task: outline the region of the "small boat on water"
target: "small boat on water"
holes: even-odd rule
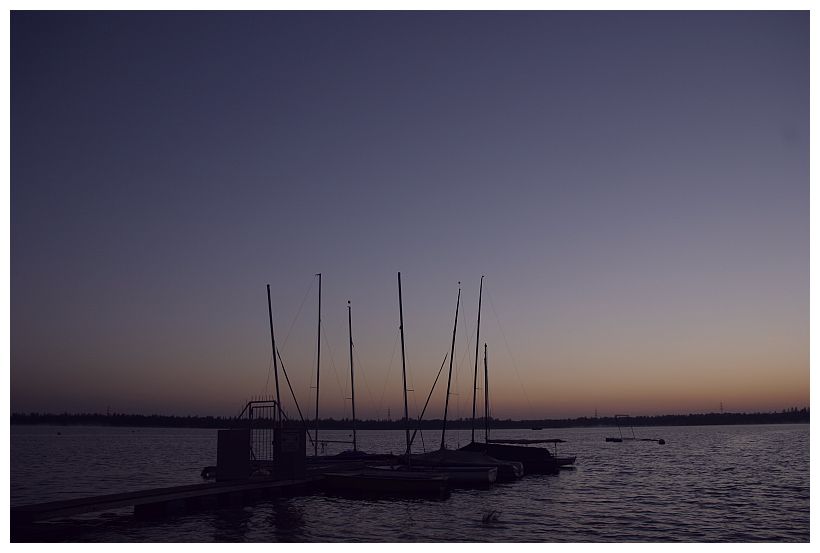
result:
[[[574,468],[574,466],[577,456],[569,454],[565,455],[559,455],[557,443],[565,443],[565,440],[559,439],[550,439],[544,441],[547,443],[554,443],[553,455],[559,468]]]
[[[489,412],[488,391],[487,345],[485,342],[484,347],[485,400],[485,442],[474,441],[462,447],[459,451],[480,453],[499,460],[520,463],[523,469],[523,475],[532,473],[549,474],[557,474],[560,468],[556,459],[546,448],[538,447],[529,447],[530,444],[543,443],[553,440],[494,440],[489,438]],[[575,457],[570,459],[574,463]],[[568,457],[565,461],[569,461]]]
[[[557,444],[566,442],[562,439],[546,439],[541,441],[531,440],[530,443],[553,443],[553,452],[552,454],[559,468],[573,468],[577,457],[576,455],[559,455]]]
[[[479,342],[479,338],[481,315],[481,302],[484,276],[482,274],[479,296],[474,374],[471,442],[458,450],[459,453],[477,453],[506,463],[507,470],[512,467],[514,471],[518,472],[520,467],[522,475],[529,473],[542,473],[553,474],[558,473],[558,466],[549,451],[543,448],[522,447],[521,445],[511,445],[503,440],[489,440],[489,422],[490,418],[489,399],[489,385],[487,355],[487,343],[484,344],[484,407],[485,439],[484,443],[475,441],[476,401]]]
[[[607,442],[622,442],[627,441],[634,442],[632,441],[649,442],[654,442],[660,445],[664,445],[666,441],[662,438],[645,438],[625,437],[621,438],[617,437],[606,437],[605,440]]]
[[[555,458],[559,468],[573,468],[576,460],[576,456],[556,456]]]
[[[525,474],[557,474],[560,469],[555,457],[545,448],[539,447],[530,447],[526,445],[521,445],[519,440],[490,440],[486,442],[473,442],[462,447],[462,451],[480,452],[501,460],[521,462]]]
[[[361,495],[429,497],[434,498],[446,498],[449,494],[449,479],[447,475],[433,472],[419,472],[394,470],[379,468],[367,468],[358,470],[339,472],[328,472],[323,474],[322,487],[328,491],[346,494]]]

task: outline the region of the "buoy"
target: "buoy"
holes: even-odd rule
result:
[[[659,445],[663,445],[665,444],[665,440],[663,439],[659,439],[658,442]]]

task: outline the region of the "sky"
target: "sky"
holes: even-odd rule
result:
[[[270,283],[277,344],[302,412],[314,414],[319,272],[323,275],[319,416],[350,416],[347,300],[351,301],[357,417],[398,419],[403,411],[397,273],[401,271],[410,414],[416,417],[450,348],[459,287],[461,291],[449,417],[470,417],[480,278],[484,275],[479,345],[487,344],[490,403],[497,418],[556,418],[604,415],[777,410],[809,403],[809,12],[15,12],[11,13],[10,374],[12,412],[103,412],[236,415],[249,398],[274,394],[266,286]],[[443,415],[447,363],[425,417]],[[283,406],[292,416],[296,409],[282,381]]]

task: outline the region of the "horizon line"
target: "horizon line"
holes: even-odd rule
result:
[[[757,415],[777,415],[787,413],[803,412],[810,413],[810,406],[793,406],[773,411],[701,412],[677,413],[669,413],[654,415],[610,415],[584,416],[557,418],[522,418],[518,419],[506,418],[496,418],[491,416],[489,420],[503,422],[553,422],[583,420],[593,420],[621,418],[637,419],[698,416]],[[173,415],[154,413],[148,414],[112,412],[108,413],[90,412],[64,412],[60,413],[36,412],[12,412],[11,417],[123,417],[198,419],[238,420],[240,416],[204,415]],[[404,417],[397,418],[361,419],[354,419],[358,422],[402,422]],[[335,418],[327,417],[318,420],[330,422],[353,421],[350,417]],[[426,419],[411,418],[409,419],[415,422],[434,422],[444,420],[440,418]],[[461,417],[452,421],[471,422],[471,417]],[[475,421],[484,420],[484,417],[476,417]],[[315,421],[315,419],[310,419],[305,422]],[[296,419],[289,422],[298,422]]]

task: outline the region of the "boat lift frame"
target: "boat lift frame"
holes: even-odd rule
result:
[[[661,445],[665,445],[665,440],[661,438],[636,438],[634,431],[634,426],[630,423],[629,425],[632,436],[624,437],[619,419],[630,419],[631,415],[619,414],[615,414],[614,418],[619,431],[619,438],[611,437],[606,437],[604,441],[609,442],[637,441],[650,442],[655,442]]]

